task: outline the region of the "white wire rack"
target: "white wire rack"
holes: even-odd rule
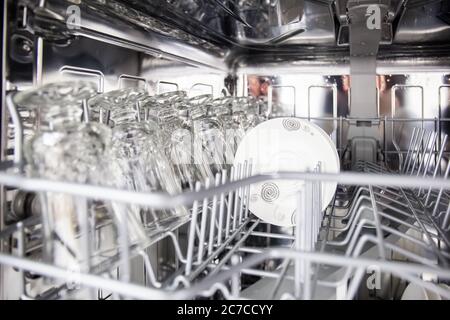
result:
[[[174,248],[177,265],[171,275],[162,281],[157,277],[154,264],[144,248],[129,244],[123,234],[126,228],[118,226],[118,245],[106,255],[98,250],[97,235],[113,221],[80,229],[80,234],[93,249],[89,258],[82,262],[84,267],[82,271],[67,270],[47,263],[32,253],[38,251],[30,236],[39,231],[40,217],[33,217],[8,227],[0,232],[0,239],[15,239],[10,253],[0,253],[0,264],[13,267],[22,275],[22,298],[35,298],[26,290],[27,273],[39,274],[48,279],[60,279],[60,290],[71,291],[69,283],[76,281],[79,286],[113,292],[115,298],[162,299],[188,299],[201,297],[228,298],[252,298],[252,286],[266,288],[264,298],[299,299],[351,299],[356,297],[368,269],[416,284],[449,299],[450,292],[438,284],[450,281],[449,257],[450,206],[449,197],[450,182],[447,178],[450,166],[446,167],[443,175],[439,175],[441,161],[447,136],[437,149],[437,133],[415,129],[400,174],[391,172],[380,164],[358,162],[358,172],[344,172],[340,174],[311,173],[279,173],[251,176],[251,163],[246,163],[217,174],[214,181],[203,187],[197,183],[196,190],[173,196],[160,193],[151,194],[111,189],[102,187],[27,178],[20,174],[15,167],[0,172],[0,181],[2,185],[38,192],[51,191],[71,194],[84,201],[91,199],[131,203],[156,209],[168,209],[183,205],[191,208],[190,219],[152,239],[150,246],[168,238]],[[305,188],[299,195],[297,225],[291,232],[260,231],[267,229],[264,222],[252,216],[248,209],[249,188],[252,183],[278,179],[306,180]],[[324,213],[319,210],[321,181],[337,181],[339,186],[332,204]],[[145,267],[146,285],[130,283],[130,258],[141,255]],[[266,247],[249,246],[251,238],[274,239],[282,240],[282,245]],[[266,268],[269,261],[278,261],[277,268]],[[180,231],[187,227],[187,237],[180,237]],[[121,275],[117,278],[113,274],[118,268]],[[248,277],[253,277],[253,284],[248,285]],[[321,232],[313,231],[317,224]]]
[[[22,134],[20,118],[9,95],[7,105],[14,124],[14,161],[0,164],[0,185],[38,193],[47,192],[68,193],[84,204],[91,200],[107,202],[111,201],[137,205],[158,210],[166,210],[184,206],[190,209],[190,216],[150,239],[145,246],[129,243],[127,224],[118,224],[112,219],[96,220],[94,211],[86,210],[78,235],[88,253],[81,262],[81,270],[68,270],[49,263],[52,259],[43,255],[45,247],[41,217],[34,216],[0,230],[0,240],[10,244],[7,250],[0,253],[0,265],[14,267],[20,274],[22,299],[49,297],[48,292],[68,294],[87,288],[94,290],[100,289],[112,293],[114,298],[162,299],[187,299],[203,297],[243,299],[253,298],[310,299],[352,299],[357,297],[368,271],[376,271],[376,278],[385,276],[417,284],[445,298],[450,298],[450,291],[439,284],[450,282],[450,242],[450,182],[448,178],[450,164],[442,171],[447,137],[435,132],[418,128],[413,131],[408,150],[404,153],[399,150],[400,172],[392,172],[381,163],[357,162],[356,171],[333,174],[320,173],[320,163],[314,172],[252,175],[252,162],[247,162],[217,173],[214,180],[196,184],[195,190],[172,196],[164,193],[145,193],[25,177],[22,168]],[[251,184],[277,179],[304,180],[306,185],[299,194],[296,221],[301,221],[295,228],[284,230],[277,229],[254,217],[248,210]],[[169,242],[173,248],[175,259],[174,267],[162,278],[156,270],[160,262],[152,259],[147,249],[164,241]],[[339,186],[331,204],[323,213],[320,208],[321,184],[328,181],[338,182]],[[138,284],[132,282],[130,262],[135,257],[141,257],[145,272],[145,282]],[[29,291],[30,274],[43,276],[51,289],[37,295]],[[107,250],[100,244],[103,235],[113,229],[118,237]],[[342,123],[342,118],[324,119],[332,121]],[[392,291],[388,297],[396,297]]]

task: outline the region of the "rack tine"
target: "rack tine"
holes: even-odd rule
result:
[[[141,101],[137,101],[135,105],[136,107],[136,118],[137,122],[141,122]]]
[[[347,290],[346,298],[344,299],[349,300],[353,299],[360,285],[362,279],[365,273],[365,270],[362,268],[357,268],[357,269],[353,277]]]
[[[232,231],[236,230],[237,226],[238,212],[238,204],[240,200],[239,196],[239,192],[240,188],[237,188],[234,192],[234,201],[233,220],[233,226]],[[237,169],[235,173],[235,181],[240,180],[241,175],[242,165],[240,164],[238,164]]]
[[[81,231],[82,252],[83,252],[84,268],[85,269],[81,271],[88,273],[90,271],[91,263],[90,258],[91,260],[91,251],[92,251],[91,247],[92,241],[91,230],[90,226],[88,209],[87,198],[77,197],[75,199],[76,210]]]
[[[425,156],[427,153],[428,148],[432,135],[433,137],[435,133],[431,131],[430,131],[425,140],[424,148],[422,157],[421,158],[419,162],[419,166],[417,171],[417,175],[415,176],[419,176],[422,168],[424,164],[425,160]]]
[[[193,258],[194,250],[194,246],[196,230],[198,217],[198,210],[199,206],[198,201],[195,201],[193,205],[193,209],[190,223],[188,243],[186,262],[185,275],[187,276],[191,273],[192,267]],[[195,191],[200,191],[201,186],[201,182],[196,182],[195,189]]]
[[[377,237],[379,244],[379,257],[384,260],[386,258],[386,254],[384,248],[383,241],[384,243],[384,238],[383,233],[380,226],[381,224],[381,220],[378,213],[378,208],[377,204],[373,190],[373,188],[371,185],[369,186],[371,202],[373,210],[375,226],[376,226],[376,231]]]
[[[445,135],[442,141],[442,142],[438,158],[436,160],[435,170],[434,170],[432,178],[436,178],[437,174],[439,170],[441,161],[446,147],[446,144],[448,137],[449,136]],[[428,187],[428,191],[424,204],[425,207],[428,206],[428,202],[429,202],[432,190],[431,186],[429,189]]]
[[[424,166],[424,171],[422,176],[425,177],[428,173],[431,162],[432,157],[433,159],[434,151],[433,151],[436,147],[436,142],[438,135],[438,133],[434,133],[434,134],[430,147],[428,156],[425,167]],[[417,194],[420,196],[422,189],[422,187],[420,187]],[[418,172],[418,176],[420,173],[421,172]]]
[[[231,220],[231,216],[233,201],[233,196],[234,194],[232,190],[230,190],[228,194],[227,212],[225,228],[225,237],[229,237],[228,236],[230,233]],[[230,172],[230,182],[232,182],[234,181],[234,177],[235,171],[234,166],[232,166]]]
[[[413,162],[417,153],[417,149],[418,145],[419,145],[424,133],[424,130],[420,128],[418,130],[414,144],[413,144],[409,160],[407,168],[405,173],[408,173],[411,165],[412,165]]]
[[[323,183],[319,182],[319,189],[318,193],[319,201],[318,200],[319,206],[318,210],[319,220],[319,227],[317,232],[319,234],[322,224],[324,216],[324,211],[322,211],[322,205],[323,187]],[[319,162],[319,166],[318,168],[320,174],[322,171],[322,164],[323,163]],[[333,205],[334,207],[334,204]]]
[[[417,159],[418,159],[422,142],[423,142],[423,139],[426,132],[424,129],[421,129],[420,132],[419,137],[414,147],[412,157],[409,159],[411,160],[410,163],[407,168],[407,173],[413,174]],[[411,165],[412,165],[411,169],[409,172],[410,166]]]
[[[409,160],[412,150],[414,144],[416,139],[416,137],[418,134],[418,128],[415,127],[414,126],[413,131],[408,148],[406,157],[405,158],[403,165],[403,168],[401,168],[402,172],[406,173],[407,162],[408,164]]]
[[[121,215],[122,220],[119,224],[119,231],[120,253],[121,257],[120,270],[120,277],[121,281],[126,282],[130,282],[130,254],[129,249],[130,249],[128,241],[128,235],[127,216],[126,207],[122,204],[117,203],[117,206],[120,210],[119,214]]]
[[[18,256],[23,258],[26,254],[26,244],[25,235],[24,230],[25,232],[24,224],[20,221],[17,225],[17,231],[18,235],[17,242],[17,246]],[[19,277],[21,293],[21,296],[26,296],[26,281],[24,271],[25,270],[19,269],[20,277]]]
[[[450,202],[449,202],[442,224],[442,226],[441,226],[444,231],[447,231],[447,228],[450,228]]]
[[[83,115],[83,119],[85,123],[89,123],[90,122],[90,118],[88,104],[86,99],[83,99],[82,101]]]
[[[444,189],[442,188],[440,188],[437,198],[435,199],[436,203],[433,210],[432,215],[434,217],[435,217],[438,211],[441,198],[444,191]],[[446,170],[444,175],[444,179],[447,179],[450,171],[450,161],[447,165]]]
[[[6,104],[14,126],[14,164],[18,166],[21,173],[23,169],[23,127],[22,120],[16,107],[13,101],[13,97],[14,93],[9,93],[6,98]]]
[[[200,230],[200,234],[198,248],[198,252],[197,263],[201,263],[201,262],[203,258],[205,243],[205,238],[207,222],[208,214],[208,197],[203,200],[202,210],[201,223]],[[208,178],[206,179],[205,188],[209,190],[210,184],[210,179]]]
[[[219,219],[218,234],[217,245],[221,245],[222,243],[223,227],[225,200],[225,194],[221,192],[220,198],[219,215]],[[222,179],[221,183],[222,185],[226,184],[227,180],[227,170],[222,170]]]
[[[280,287],[281,283],[284,278],[286,274],[291,261],[287,259],[282,262],[280,270],[281,269],[279,277],[276,280],[275,285],[274,285],[270,296],[268,297],[272,300],[276,298],[275,297]]]
[[[422,137],[418,146],[416,155],[414,160],[412,169],[411,170],[411,175],[413,175],[415,171],[416,165],[417,163],[421,164],[420,163],[423,158],[423,155],[425,151],[423,151],[424,147],[424,141],[426,141],[428,137],[432,136],[431,135],[431,132],[428,134],[428,131],[424,130]]]
[[[249,215],[249,210],[250,192],[250,183],[246,188],[246,193],[245,210],[245,216],[244,214],[245,219],[247,219]],[[252,168],[253,166],[252,161],[250,158],[248,168],[248,172],[247,177],[251,177],[252,175]]]
[[[99,118],[98,120],[100,124],[103,124],[104,110],[105,109],[101,108],[99,110]]]
[[[213,247],[215,228],[216,217],[217,211],[217,206],[218,196],[214,194],[211,212],[210,225],[209,235],[208,250],[208,255],[212,254]],[[215,179],[215,185],[216,187],[220,185],[221,179],[221,173],[217,173]],[[218,233],[220,233],[220,229],[219,228]]]
[[[149,279],[152,286],[156,288],[160,288],[161,287],[161,283],[157,281],[157,279],[150,260],[148,255],[146,254],[144,250],[139,250],[138,254],[141,256],[144,262],[145,272]]]
[[[314,218],[315,218],[313,230],[314,234],[313,239],[314,246],[316,242],[317,241],[320,230],[322,219],[322,184],[319,180],[315,184],[315,197],[316,203],[314,213]],[[322,169],[322,163],[319,161],[316,167],[316,173],[320,173]]]
[[[239,210],[238,219],[238,225],[242,224],[244,211],[245,193],[246,187],[240,187],[239,190],[240,205]],[[240,175],[240,179],[242,179],[246,177],[248,163],[246,159],[243,166]]]
[[[240,274],[236,272],[232,275],[231,280],[231,292],[234,299],[238,298],[239,297],[240,289]],[[233,255],[231,258],[231,262],[232,266],[236,266],[238,265],[240,261],[240,257],[237,255]]]

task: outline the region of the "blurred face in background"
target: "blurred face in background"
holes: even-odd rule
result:
[[[261,95],[266,96],[268,95],[269,86],[271,85],[269,83],[266,79],[260,86],[260,91]]]
[[[251,96],[256,97],[267,96],[270,84],[270,80],[258,77],[259,76],[249,76],[248,79],[248,91]]]
[[[342,88],[344,92],[348,92],[350,89],[350,76],[346,75],[344,75],[341,77],[342,81]]]
[[[259,77],[255,76],[249,76],[248,79],[248,91],[250,95],[254,97],[258,97],[260,94],[261,89]]]
[[[379,92],[383,92],[387,90],[387,85],[386,76],[384,75],[378,75],[376,79],[377,83],[377,87],[379,91]]]

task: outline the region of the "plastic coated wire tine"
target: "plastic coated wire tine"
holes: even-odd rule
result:
[[[441,198],[444,191],[444,189],[442,188],[440,188],[438,195],[435,201],[436,201],[432,215],[434,217],[435,217],[438,211]],[[450,161],[447,165],[446,170],[444,175],[444,179],[447,179],[449,174],[450,168]]]
[[[99,113],[99,117],[98,122],[101,124],[103,124],[104,110],[103,108],[100,108]]]
[[[438,157],[436,160],[436,164],[435,169],[433,173],[433,178],[436,178],[438,171],[439,170],[442,157],[445,150],[448,137],[449,136],[445,135],[442,141]],[[425,201],[424,206],[427,206],[431,196],[432,188],[428,188],[427,196]]]
[[[198,211],[199,205],[198,201],[194,201],[192,215],[190,223],[189,234],[187,253],[186,262],[185,275],[189,275],[191,273],[192,267],[193,258],[194,250],[194,246],[198,216]],[[200,182],[196,182],[195,187],[195,191],[199,192],[201,188],[201,184]]]
[[[413,175],[416,167],[416,164],[421,162],[423,158],[423,155],[425,151],[421,151],[424,149],[424,141],[428,140],[426,139],[431,135],[431,131],[429,135],[427,131],[424,131],[424,133],[420,142],[418,146],[417,152],[414,160],[412,169],[411,170],[411,175]]]
[[[407,203],[411,213],[413,214],[416,221],[419,225],[422,230],[423,233],[426,237],[429,242],[430,247],[431,247],[435,254],[442,262],[446,267],[448,264],[440,251],[433,240],[433,238],[428,230],[425,226],[423,222],[420,218],[408,197],[406,196],[405,192],[401,187],[400,190],[403,196]],[[433,225],[434,221],[430,218],[429,220]]]
[[[378,239],[379,245],[379,254],[380,258],[384,259],[386,258],[386,254],[384,248],[384,240],[383,233],[381,227],[381,223],[380,218],[378,212],[378,207],[373,190],[373,186],[369,186],[370,197],[373,211],[374,218],[376,229],[376,234]]]
[[[305,268],[304,274],[303,293],[303,300],[310,300],[311,298],[311,265],[310,261],[306,261],[304,262]]]
[[[145,110],[144,108],[144,121],[147,122],[148,122],[149,118],[149,111],[147,107]]]
[[[311,184],[312,190],[311,196],[312,196],[310,201],[312,206],[311,209],[311,232],[309,241],[312,241],[313,237],[314,239],[315,227],[315,219],[317,203],[316,192],[317,192],[316,188],[317,184],[316,182],[312,182]],[[317,167],[316,167],[313,172],[317,172]]]
[[[422,130],[423,129],[417,129],[416,135],[413,142],[411,146],[411,151],[409,155],[408,161],[406,164],[404,173],[407,174],[412,160],[415,153],[416,146],[420,138],[420,137]]]
[[[313,187],[311,182],[306,182],[305,187],[299,198],[300,202],[297,209],[300,213],[298,217],[296,232],[296,246],[297,250],[306,251],[310,251],[311,249],[310,238],[311,240],[311,231],[312,223],[311,218],[312,208],[313,204],[311,200],[313,195]],[[301,278],[305,279],[308,268],[307,266],[307,262],[300,259],[296,259],[295,266],[295,285],[294,292],[296,297],[300,297],[301,289]]]
[[[405,156],[405,161],[403,164],[402,172],[405,172],[406,170],[407,161],[409,161],[409,159],[411,152],[413,144],[416,138],[417,132],[417,128],[415,127],[414,126],[411,138],[409,144],[406,157]]]
[[[225,201],[225,194],[221,193],[220,197],[219,214],[218,236],[217,239],[217,245],[221,245],[222,243],[224,215]],[[228,174],[227,170],[222,170],[222,179],[221,183],[222,185],[226,184],[227,180],[227,174]]]
[[[240,201],[240,205],[238,217],[238,225],[242,224],[244,211],[245,193],[246,187],[240,187],[239,190]],[[242,179],[246,177],[247,168],[248,164],[247,159],[244,163],[243,167],[241,168],[240,179]]]
[[[303,220],[306,203],[306,183],[304,189],[299,192],[297,205],[296,212],[295,240],[295,248],[302,251],[305,237],[303,230],[304,221]],[[301,259],[297,258],[294,264],[294,295],[299,298],[300,292],[300,277],[302,272]]]
[[[217,206],[218,196],[214,194],[211,212],[210,225],[209,235],[208,250],[208,255],[212,254],[213,246],[215,229],[215,225],[217,212]],[[220,173],[216,173],[215,180],[215,185],[216,187],[220,185],[221,179],[221,175]],[[218,232],[219,234],[220,232],[220,228]]]
[[[141,101],[137,101],[135,105],[136,105],[136,118],[137,122],[141,122]]]
[[[137,253],[142,257],[144,264],[145,270],[145,274],[148,278],[152,286],[157,288],[161,287],[161,283],[158,282],[152,265],[149,257],[144,250],[141,250]]]
[[[317,202],[316,219],[315,240],[314,238],[315,243],[317,242],[319,235],[321,227],[322,219],[322,208],[321,185],[322,183],[321,182],[317,182]]]
[[[127,216],[126,208],[123,204],[118,204],[120,207],[120,214],[122,217],[122,221],[119,225],[119,233],[121,262],[120,265],[120,277],[121,281],[125,282],[129,282],[130,278],[130,259],[128,239],[128,235]]]
[[[233,298],[237,298],[239,297],[240,287],[240,274],[237,272],[236,272],[232,275],[231,282],[231,291]],[[231,262],[232,266],[236,266],[238,265],[240,261],[240,257],[237,255],[233,255],[231,258]]]
[[[408,162],[406,165],[405,172],[403,173],[407,174],[409,171],[409,169],[414,158],[415,153],[417,144],[420,139],[420,134],[421,136],[422,129],[418,129],[417,132],[415,139],[414,137],[414,142],[411,147],[411,152],[409,156]]]
[[[22,222],[17,223],[17,235],[18,233],[17,244],[18,256],[22,258],[25,257],[26,249],[25,241],[24,226]],[[19,269],[20,277],[19,279],[20,283],[20,287],[22,292],[22,296],[26,294],[26,283],[24,271],[21,269]]]
[[[321,210],[322,212],[321,203],[321,184],[323,184],[319,181],[317,182],[316,183],[316,190],[317,204],[315,213],[315,217],[316,221],[314,231],[315,232],[314,237],[314,244],[316,243],[319,234],[321,222]],[[321,172],[321,166],[322,166],[321,162],[318,162],[316,170],[317,174]]]
[[[353,299],[357,291],[360,287],[361,281],[363,276],[365,275],[366,271],[364,268],[357,268],[352,280],[351,281],[347,290],[346,299],[349,300]]]
[[[441,228],[444,230],[447,230],[447,228],[450,228],[450,202],[449,202],[443,221]]]
[[[86,99],[83,99],[82,101],[83,115],[83,119],[85,123],[89,123],[90,121],[90,117],[89,113],[88,104]]]
[[[232,230],[234,231],[237,227],[237,220],[239,201],[239,195],[238,193],[240,189],[239,188],[234,191],[234,201],[233,220],[233,226]],[[235,180],[239,180],[240,178],[241,171],[242,165],[240,164],[239,163],[237,169],[235,172]]]
[[[280,288],[281,283],[285,276],[291,261],[288,259],[284,259],[281,265],[281,269],[279,277],[276,278],[276,281],[271,293],[269,297],[270,297],[271,300],[274,300],[276,295]]]
[[[249,215],[249,211],[250,193],[250,184],[245,188],[247,189],[246,193],[246,197],[245,202],[246,200],[245,207],[245,212],[244,216],[246,220],[247,219]],[[248,172],[247,177],[251,177],[252,173],[252,160],[250,159],[248,166]]]
[[[425,167],[424,166],[424,171],[422,176],[425,178],[428,173],[431,163],[431,161],[434,155],[434,149],[436,149],[436,143],[438,135],[438,133],[434,133],[434,136],[431,143],[429,151],[428,156]],[[422,191],[423,187],[420,187],[417,194],[419,196],[421,196]]]
[[[305,224],[307,231],[307,241],[306,243],[307,247],[306,247],[308,251],[312,250],[313,244],[312,246],[313,240],[313,218],[315,206],[314,199],[315,198],[314,191],[314,183],[310,183],[309,189],[308,194],[309,192],[309,197],[307,197],[307,202],[309,205],[309,210],[307,210],[308,214],[307,215],[307,223]],[[313,202],[309,201],[309,199],[313,199]]]
[[[82,245],[83,251],[83,255],[85,260],[84,267],[84,272],[89,272],[90,268],[91,246],[92,242],[91,238],[88,208],[87,203],[87,199],[80,197],[76,197],[76,201],[77,213],[79,221],[81,232]]]
[[[422,143],[423,143],[423,139],[426,132],[425,130],[421,130],[420,137],[417,142],[415,146],[413,156],[412,156],[410,164],[412,165],[410,172],[409,169],[409,165],[407,171],[409,171],[410,175],[414,173],[414,169],[416,165],[417,159],[418,159]]]
[[[310,242],[314,242],[314,240],[316,232],[316,218],[317,212],[316,214],[317,208],[317,182],[314,182],[313,185],[312,202],[313,200],[312,207],[312,215],[311,213],[312,219],[311,238]]]
[[[198,252],[197,263],[201,263],[203,256],[205,244],[205,238],[207,222],[208,215],[208,197],[203,200],[202,210],[201,221],[200,232],[199,243]],[[205,183],[205,188],[209,190],[210,184],[210,179],[208,178]]]
[[[232,190],[230,190],[228,194],[227,212],[225,230],[225,237],[229,237],[228,236],[230,233],[231,220],[231,216],[233,201],[233,194],[234,194]],[[235,172],[234,166],[232,166],[230,172],[230,182],[233,182],[234,180],[234,170]]]
[[[423,153],[419,162],[419,166],[417,171],[417,175],[415,176],[419,176],[421,172],[421,170],[425,162],[425,157],[427,153],[428,148],[431,138],[434,134],[434,132],[430,131],[425,140],[425,143],[423,147]]]
[[[320,224],[321,224],[323,217],[322,205],[323,187],[323,183],[319,182],[319,193],[318,191],[319,199],[319,208]],[[322,171],[322,165],[323,164],[319,163],[319,173],[323,172]]]
[[[13,101],[13,93],[9,93],[6,98],[6,104],[14,126],[14,163],[19,166],[20,170],[22,170],[23,160],[23,127],[22,120],[16,107]]]

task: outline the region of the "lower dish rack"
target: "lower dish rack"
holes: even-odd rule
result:
[[[437,133],[415,128],[405,158],[401,157],[399,172],[393,172],[381,163],[357,162],[357,171],[328,174],[319,172],[291,173],[287,172],[252,176],[250,162],[223,171],[204,184],[197,183],[195,190],[171,196],[163,193],[143,193],[24,177],[6,163],[0,174],[1,185],[29,191],[67,193],[82,204],[92,200],[113,201],[162,210],[184,206],[190,210],[189,217],[142,244],[130,243],[125,226],[112,219],[100,218],[85,205],[85,224],[79,225],[78,236],[85,251],[84,258],[76,268],[63,268],[51,263],[52,259],[46,254],[41,218],[35,216],[9,226],[0,232],[0,238],[10,250],[0,253],[0,264],[20,279],[20,297],[24,299],[65,298],[168,299],[352,299],[367,298],[400,299],[408,283],[417,286],[441,299],[450,299],[450,267],[450,198],[449,163],[443,171],[439,164],[446,162],[443,156],[447,136],[437,145]],[[301,222],[294,228],[275,227],[255,218],[248,209],[250,184],[275,179],[305,180],[305,185],[298,197],[297,220]],[[338,187],[332,203],[323,213],[319,207],[322,181],[338,182]],[[163,269],[151,249],[159,246],[172,254],[172,261]],[[110,233],[117,234],[116,238],[107,238]],[[141,274],[140,281],[136,281],[136,274]]]

